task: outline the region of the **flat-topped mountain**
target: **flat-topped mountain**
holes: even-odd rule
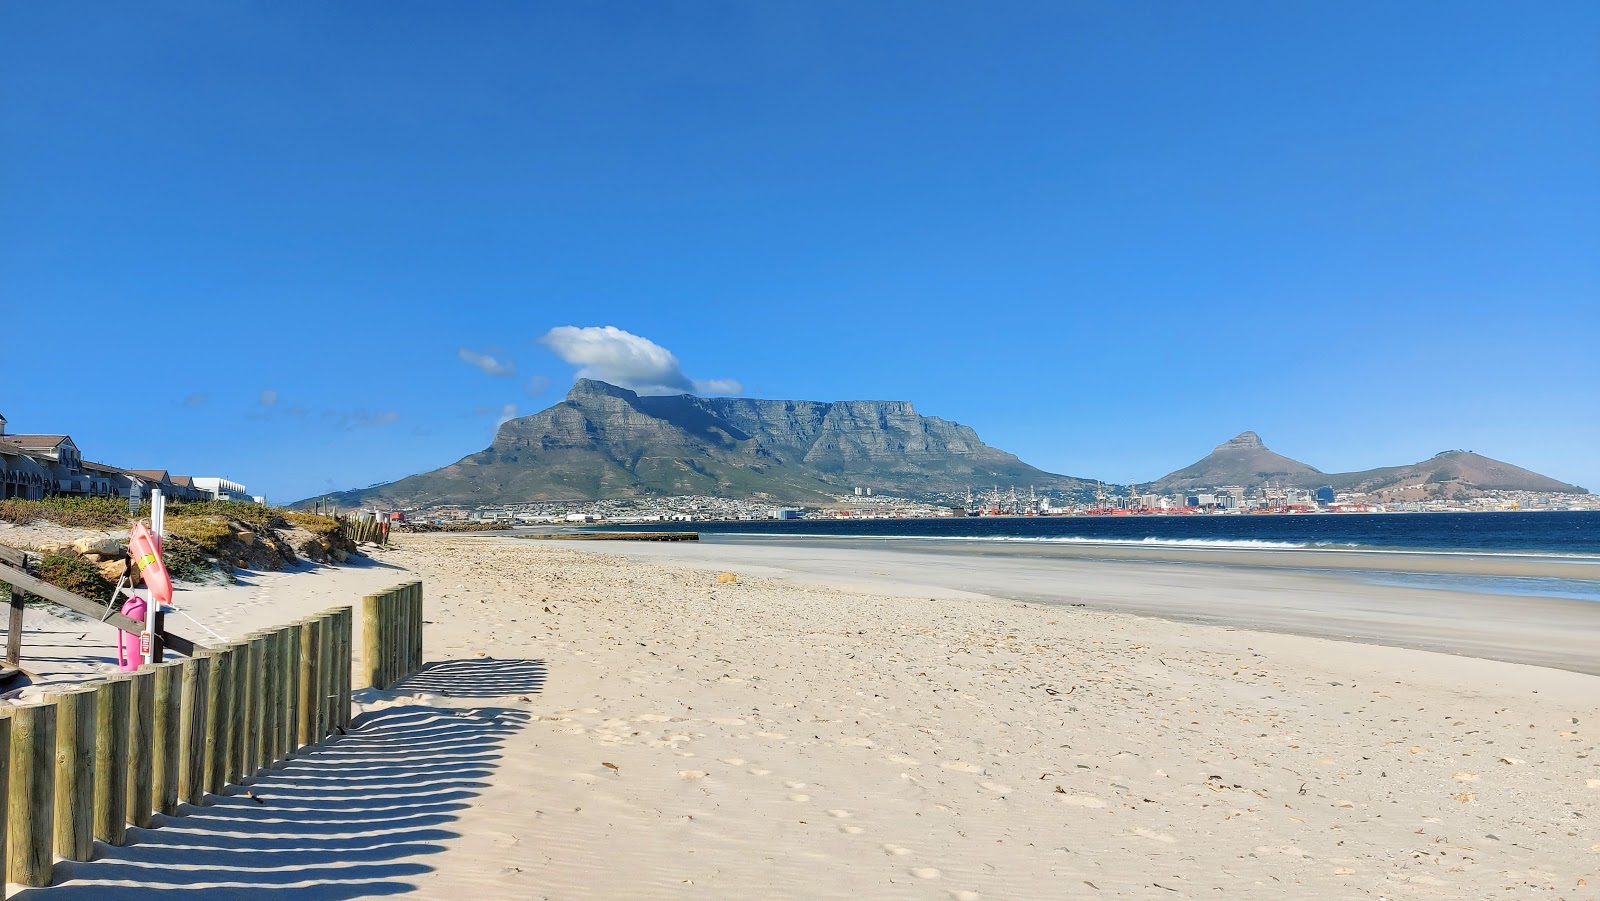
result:
[[[1465,450],[1446,451],[1418,463],[1346,473],[1324,473],[1311,466],[1270,451],[1255,432],[1249,430],[1222,444],[1199,461],[1163,477],[1150,485],[1155,492],[1172,493],[1228,486],[1256,487],[1269,483],[1285,487],[1313,488],[1326,485],[1338,490],[1383,494],[1410,491],[1404,499],[1419,499],[1425,495],[1476,493],[1493,490],[1515,490],[1552,493],[1588,493],[1583,489],[1513,465]]]
[[[1093,488],[1085,480],[1044,472],[984,443],[969,426],[920,414],[906,401],[794,401],[685,395],[653,396],[582,378],[562,401],[539,413],[505,422],[489,447],[448,466],[386,484],[327,496],[325,500],[345,506],[374,502],[406,507],[456,503],[469,505],[555,500],[580,500],[643,495],[712,495],[769,498],[777,503],[828,500],[861,485],[892,493],[951,492],[979,485],[1032,485],[1082,495]]]

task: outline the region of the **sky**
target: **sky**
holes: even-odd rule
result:
[[[1276,450],[1330,472],[1404,463],[1463,447],[1600,491],[1600,4],[1149,2],[274,3],[268,2],[0,4],[0,313],[6,329],[0,407],[12,432],[67,432],[93,461],[231,478],[277,502],[376,483],[450,463],[489,444],[498,422],[554,405],[580,373],[658,390],[806,399],[906,399],[1049,471],[1119,482],[1154,480],[1249,428]]]

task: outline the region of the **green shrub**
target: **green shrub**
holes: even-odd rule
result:
[[[317,514],[294,511],[284,511],[281,516],[290,524],[303,529],[321,537],[330,537],[340,532],[340,524],[334,518]]]
[[[227,519],[219,516],[206,515],[204,516],[174,516],[167,519],[165,524],[167,535],[183,538],[193,543],[202,551],[214,556],[222,553],[224,545],[236,539],[235,530]]]
[[[163,557],[169,573],[175,580],[200,581],[214,572],[214,563],[195,542],[177,535],[169,535],[163,542]]]
[[[38,566],[38,577],[50,583],[80,596],[97,600],[104,600],[110,597],[116,584],[102,578],[94,565],[76,556],[68,554],[52,554],[44,557]]]
[[[215,516],[242,521],[258,528],[268,528],[280,520],[282,513],[279,509],[249,502],[207,500],[209,501],[177,502],[168,505],[168,516]]]
[[[128,527],[132,519],[125,499],[107,498],[55,497],[38,500],[8,499],[0,502],[0,520],[20,524],[43,520],[63,526],[79,528],[111,529]],[[140,515],[148,515],[148,503],[140,506]]]

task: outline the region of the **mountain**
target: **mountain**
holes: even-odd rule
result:
[[[489,447],[448,466],[386,484],[314,498],[346,507],[374,502],[403,507],[592,499],[647,495],[711,495],[767,498],[776,502],[812,502],[832,499],[858,485],[893,493],[957,492],[978,485],[1032,485],[1083,496],[1093,485],[1081,479],[1046,473],[984,443],[971,428],[936,417],[921,416],[907,401],[788,401],[730,397],[652,396],[582,378],[562,401],[539,413],[505,422]]]
[[[1231,486],[1257,487],[1267,482],[1286,487],[1312,488],[1327,485],[1339,491],[1363,492],[1394,500],[1417,500],[1427,496],[1471,496],[1495,489],[1553,493],[1587,493],[1583,488],[1465,450],[1446,451],[1419,463],[1344,473],[1323,473],[1309,465],[1271,452],[1256,433],[1249,430],[1224,443],[1195,464],[1176,471],[1151,484],[1150,489],[1159,493],[1179,493],[1198,489]]]
[[[1216,447],[1211,453],[1195,463],[1164,476],[1149,487],[1158,493],[1179,493],[1195,489],[1234,486],[1252,487],[1269,481],[1292,485],[1323,477],[1320,471],[1309,465],[1278,454],[1267,448],[1261,438],[1254,431],[1246,431]]]

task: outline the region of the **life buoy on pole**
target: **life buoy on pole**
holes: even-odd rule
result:
[[[170,604],[172,599],[172,582],[161,554],[161,543],[142,522],[136,522],[130,530],[129,553],[153,601],[159,604]]]

